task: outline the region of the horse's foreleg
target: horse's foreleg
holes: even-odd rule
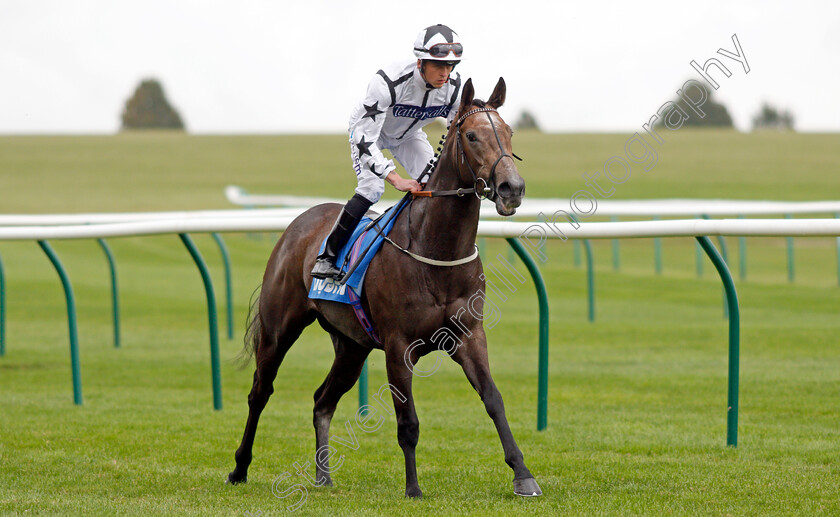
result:
[[[332,485],[329,463],[329,434],[330,424],[340,398],[353,387],[359,377],[366,358],[371,350],[363,347],[336,334],[332,335],[336,355],[335,360],[324,382],[316,391],[314,396],[315,402],[313,413],[313,423],[316,433],[316,453],[315,457],[316,471],[316,482],[320,485]]]
[[[412,370],[405,362],[403,349],[399,347],[394,347],[386,351],[386,365],[388,378],[396,413],[398,442],[404,454],[406,477],[406,497],[418,498],[422,497],[422,492],[419,486],[416,468],[416,448],[419,438],[419,422],[414,405],[412,391]],[[417,361],[412,358],[412,363]]]
[[[541,490],[526,465],[522,453],[516,443],[509,426],[506,416],[502,397],[491,376],[487,357],[486,340],[479,345],[475,342],[467,343],[459,348],[453,357],[462,367],[468,379],[480,396],[485,406],[486,411],[493,421],[499,435],[505,455],[505,462],[514,470],[514,493],[523,496],[537,496],[542,494]],[[486,339],[482,333],[478,333],[482,340]]]

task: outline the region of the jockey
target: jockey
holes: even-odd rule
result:
[[[385,190],[384,181],[388,181],[399,191],[408,192],[421,191],[421,185],[416,181],[433,158],[434,152],[421,127],[431,123],[438,117],[445,117],[450,124],[453,119],[460,101],[460,75],[451,73],[462,57],[462,47],[459,36],[447,26],[439,24],[421,30],[414,44],[415,59],[398,62],[378,71],[368,85],[366,94],[352,112],[349,123],[351,154],[358,183],[355,193],[341,211],[312,270],[312,276],[318,278],[336,277],[341,274],[335,263],[337,254],[346,243],[358,222],[372,205],[380,199]],[[394,163],[381,152],[387,148],[411,177],[403,178],[396,172]]]

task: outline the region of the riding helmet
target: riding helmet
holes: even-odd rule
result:
[[[460,61],[462,56],[462,47],[458,34],[446,25],[438,24],[423,29],[418,35],[414,45],[414,53],[417,58],[424,60],[429,60],[442,61],[453,66],[457,65]]]

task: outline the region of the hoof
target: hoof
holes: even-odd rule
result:
[[[422,492],[420,488],[418,487],[414,487],[416,488],[407,488],[405,494],[405,496],[409,498],[418,499],[422,498]]]
[[[533,477],[519,480],[514,480],[514,494],[525,497],[541,496],[542,492],[535,479]]]
[[[323,476],[317,481],[316,486],[323,487],[331,487],[333,486],[333,482],[331,478],[329,477],[323,477]]]
[[[226,484],[230,484],[234,485],[248,482],[247,481],[247,476],[240,477],[233,472],[230,472],[225,481]]]

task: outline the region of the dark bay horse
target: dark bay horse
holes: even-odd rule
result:
[[[419,358],[438,349],[432,336],[442,330],[458,336],[459,347],[449,351],[479,395],[497,429],[507,463],[514,471],[514,493],[522,496],[542,495],[539,487],[528,468],[509,428],[501,396],[489,372],[486,338],[480,316],[484,300],[474,295],[486,292],[481,258],[451,267],[425,264],[386,242],[371,263],[366,276],[362,302],[382,342],[381,346],[368,336],[349,305],[307,298],[312,281],[310,273],[321,245],[342,206],[335,204],[318,205],[299,216],[285,231],[270,256],[258,301],[253,312],[246,348],[253,347],[256,363],[252,389],[248,397],[249,413],[241,445],[235,453],[236,467],[228,476],[228,483],[246,482],[259,417],[273,391],[273,382],[283,358],[304,329],[316,320],[332,337],[336,359],[322,385],[316,390],[313,419],[316,435],[316,452],[328,446],[330,423],[340,397],[355,385],[368,354],[375,348],[385,350],[387,375],[395,408],[398,442],[405,455],[406,497],[422,497],[416,471],[415,449],[419,439],[419,424],[412,397],[412,369]],[[524,196],[525,185],[511,157],[511,130],[495,110],[505,102],[506,86],[501,77],[487,103],[475,98],[471,79],[464,84],[457,122],[452,123],[437,167],[425,190],[443,193],[461,188],[475,188],[476,194],[416,198],[398,217],[390,236],[395,243],[424,258],[453,262],[474,254],[481,195],[494,202],[499,215],[512,216]],[[330,485],[329,456],[316,453],[316,479],[320,485]],[[468,302],[475,312],[464,312]]]

